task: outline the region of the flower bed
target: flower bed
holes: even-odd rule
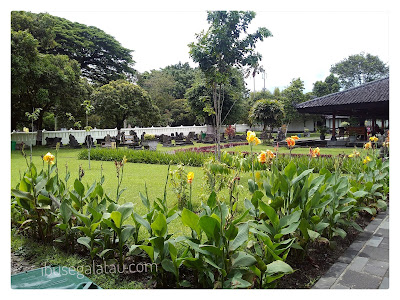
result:
[[[182,164],[177,172],[168,171],[163,197],[149,199],[146,187],[140,197],[146,212],[141,215],[132,202],[119,204],[119,198],[124,190],[120,188],[128,156],[114,162],[118,181],[116,199],[104,193],[101,180],[85,187],[81,181],[81,169],[71,188],[68,182],[70,174],[63,178],[59,178],[57,159],[49,153],[43,157],[47,165],[40,171],[31,163],[17,187],[12,190],[12,222],[19,230],[43,242],[59,242],[71,253],[80,252],[93,262],[115,260],[121,269],[136,258],[146,258],[146,262],[157,267],[151,270],[151,281],[156,287],[231,288],[278,288],[280,278],[295,272],[290,264],[297,256],[312,260],[313,253],[309,250],[336,244],[338,239],[345,239],[352,230],[363,231],[356,219],[366,214],[373,218],[380,209],[385,209],[389,186],[389,161],[377,158],[371,149],[366,149],[369,160],[361,157],[344,157],[322,158],[319,149],[313,149],[308,157],[282,156],[281,161],[271,152],[255,157],[251,147],[258,142],[254,133],[249,133],[250,153],[247,157],[224,155],[225,162],[218,162],[211,158],[204,162],[204,189],[209,192],[207,200],[197,207],[192,206],[191,184],[198,177],[192,172],[186,173]],[[167,202],[167,184],[173,180],[178,201],[184,196],[185,189],[189,188],[188,201],[181,201],[182,209]],[[241,192],[245,183],[239,181],[244,168],[248,168],[251,175],[247,182],[248,194],[243,200]],[[322,164],[318,172],[310,166],[312,162],[319,161],[323,162],[332,158],[334,166],[332,172]],[[174,220],[187,229],[172,232],[172,224]],[[353,165],[343,174],[344,160]],[[108,152],[110,157],[119,151]],[[222,195],[225,188],[228,197]],[[243,209],[238,209],[239,202]],[[185,154],[198,155],[190,152]],[[278,164],[286,162],[284,166]]]

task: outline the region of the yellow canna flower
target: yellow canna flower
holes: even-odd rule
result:
[[[262,151],[258,156],[258,158],[257,156],[259,162],[262,163],[266,163],[267,159],[267,155],[266,152]]]
[[[248,131],[247,134],[247,138],[246,138],[249,143],[255,142],[254,141],[256,137],[256,135],[254,131]]]
[[[194,177],[194,173],[193,172],[189,172],[187,175],[187,181],[190,185],[192,182]]]
[[[256,145],[257,145],[261,143],[260,139],[256,137],[255,136],[254,143]]]
[[[29,128],[25,127],[23,127],[23,132],[28,133],[29,133]]]
[[[375,136],[373,136],[368,139],[372,142],[377,142],[378,140],[379,139]]]
[[[352,154],[348,155],[349,158],[358,157],[360,156],[360,153],[354,149]]]
[[[54,162],[55,156],[53,155],[49,152],[43,157],[43,160],[52,165],[53,163],[54,165]]]
[[[367,155],[363,161],[364,165],[365,164],[371,161],[370,157],[368,156]]]
[[[372,146],[371,142],[369,142],[364,145],[364,149],[368,150],[368,149],[372,148]]]
[[[296,135],[295,136],[291,136],[292,139],[297,140],[300,138]]]

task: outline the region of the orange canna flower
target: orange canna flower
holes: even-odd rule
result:
[[[310,156],[314,158],[317,157],[321,156],[320,155],[320,151],[319,147],[318,147],[314,149],[310,148]]]
[[[266,152],[262,151],[258,156],[258,158],[257,156],[259,162],[263,164],[267,162],[267,156]]]
[[[43,160],[52,165],[53,163],[54,165],[54,162],[55,156],[53,155],[49,152],[43,157]]]
[[[294,140],[291,136],[290,138],[286,138],[286,141],[289,148],[291,148],[295,146],[295,138]]]
[[[295,136],[291,136],[292,139],[297,140],[300,138],[296,135]]]
[[[194,173],[193,172],[189,172],[187,175],[187,181],[190,185],[192,182],[194,177]]]
[[[368,150],[368,149],[372,148],[372,146],[371,142],[369,142],[364,145],[364,149]]]
[[[270,150],[268,150],[267,149],[266,154],[269,159],[271,159],[275,158],[275,154]]]

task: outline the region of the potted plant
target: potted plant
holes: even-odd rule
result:
[[[304,137],[309,137],[310,135],[309,129],[308,128],[304,128]]]
[[[150,150],[152,151],[156,151],[158,143],[158,141],[154,134],[145,134],[143,143],[144,149]]]
[[[318,126],[318,131],[320,134],[320,140],[325,140],[325,134],[327,133],[328,129],[326,126],[320,126],[319,128]]]
[[[351,131],[349,134],[349,142],[355,142],[357,138],[357,135],[355,131]]]

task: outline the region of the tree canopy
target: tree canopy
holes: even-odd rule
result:
[[[346,89],[353,87],[385,77],[389,75],[389,67],[376,56],[369,54],[361,53],[359,54],[351,55],[347,58],[331,66],[330,72],[338,76],[341,88]]]
[[[272,131],[272,127],[277,127],[281,126],[284,118],[284,109],[282,104],[280,101],[273,99],[262,99],[256,101],[250,113],[252,119],[263,124],[264,126],[264,132],[268,125]]]
[[[11,97],[12,128],[14,129],[19,125],[24,125],[27,121],[25,117],[25,112],[31,112],[37,108],[41,108],[40,114],[36,123],[38,129],[43,129],[43,115],[50,112],[57,113],[61,106],[64,112],[66,108],[79,106],[80,99],[86,95],[87,89],[84,88],[84,80],[80,77],[81,73],[78,63],[64,55],[59,55],[41,54],[38,50],[38,42],[28,31],[11,31]]]
[[[224,85],[229,81],[233,68],[241,69],[246,67],[255,68],[258,66],[262,55],[254,50],[256,43],[272,35],[269,30],[263,27],[259,28],[253,33],[247,33],[248,26],[255,17],[255,12],[249,11],[207,11],[207,20],[210,25],[208,30],[197,35],[197,43],[189,43],[190,55],[194,61],[198,63],[200,68],[205,75],[206,83],[212,90],[212,98],[215,117],[216,132],[220,131],[223,120],[226,116],[222,116],[223,112],[223,101],[221,97],[223,94]],[[220,135],[217,133],[217,149],[216,154],[219,159],[220,156]]]
[[[340,89],[339,79],[332,74],[330,74],[330,75],[326,77],[324,81],[315,81],[312,93],[317,97],[321,97],[325,95],[331,94],[339,91]]]
[[[71,59],[76,60],[79,64],[82,71],[82,75],[87,78],[92,82],[100,85],[105,84],[113,80],[126,78],[131,80],[135,74],[133,67],[134,62],[131,55],[132,51],[122,46],[115,38],[94,26],[89,26],[71,21],[44,13],[35,14],[35,13],[20,11],[13,11],[11,14],[11,27],[13,31],[28,31],[39,42],[38,49],[39,53],[67,55]]]
[[[296,119],[300,119],[303,117],[298,112],[295,106],[297,104],[306,101],[307,99],[303,93],[304,89],[304,85],[303,81],[299,78],[292,80],[289,86],[282,91],[283,99],[282,98],[284,108],[285,116],[284,122],[289,124]]]
[[[247,92],[243,75],[239,70],[234,69],[230,78],[221,91],[221,98],[223,99],[222,112],[223,119],[221,120],[222,124],[232,124],[243,118],[243,115],[249,114],[244,109],[244,102]],[[203,124],[205,123],[210,125],[215,124],[215,110],[213,104],[213,92],[211,87],[206,83],[206,79],[203,73],[198,72],[192,87],[188,89],[185,96],[192,111],[196,117],[198,122]]]
[[[124,80],[117,80],[109,83],[98,88],[93,92],[92,97],[96,113],[101,116],[110,120],[120,130],[123,126],[124,120],[132,116],[136,122],[135,126],[149,126],[160,117],[158,108],[153,104],[148,94],[144,89],[137,85]]]

